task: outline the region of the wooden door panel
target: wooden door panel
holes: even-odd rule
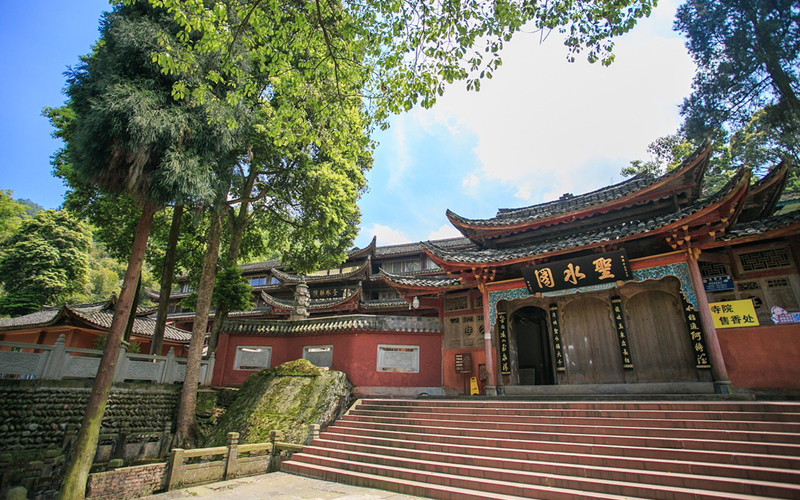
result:
[[[616,333],[611,315],[610,303],[596,298],[581,297],[570,302],[564,306],[562,329],[568,380],[572,384],[588,384],[621,383],[625,380]]]

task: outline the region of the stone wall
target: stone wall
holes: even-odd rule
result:
[[[87,485],[86,498],[103,499],[134,498],[152,494],[166,488],[167,478],[167,463],[157,463],[145,465],[121,468],[105,472],[91,474]]]
[[[0,499],[10,487],[21,485],[28,489],[30,498],[50,498],[58,487],[64,462],[64,456],[68,454],[77,434],[91,389],[90,382],[70,382],[3,380],[0,384]],[[180,393],[180,386],[149,384],[123,384],[112,389],[102,426],[96,462],[103,462],[112,458],[154,458],[166,453]]]

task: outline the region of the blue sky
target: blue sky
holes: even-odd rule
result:
[[[379,142],[372,171],[368,174],[369,190],[361,200],[362,228],[355,245],[363,246],[376,234],[381,245],[457,236],[445,217],[446,208],[468,218],[492,218],[497,208],[525,206],[554,199],[566,192],[578,194],[620,181],[619,170],[631,160],[645,157],[645,146],[655,138],[675,132],[680,122],[677,107],[689,91],[694,68],[680,38],[670,30],[677,2],[661,0],[653,15],[616,43],[616,59],[610,68],[589,64],[581,57],[572,65],[566,61],[566,50],[555,33],[541,44],[539,34],[519,34],[506,47],[503,66],[477,93],[463,91],[463,84],[454,85],[431,111],[417,109],[391,119],[391,128],[374,136]],[[107,0],[29,0],[25,2],[0,0],[0,148],[4,162],[0,166],[0,189],[12,189],[15,197],[30,199],[48,208],[57,208],[63,200],[64,186],[51,175],[50,157],[60,146],[41,111],[43,107],[63,104],[64,71],[90,49],[96,39],[99,14],[108,8]]]

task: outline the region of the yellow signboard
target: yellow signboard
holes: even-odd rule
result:
[[[729,328],[759,326],[759,324],[752,299],[740,300],[710,303],[709,306],[715,328],[719,329],[724,328]]]

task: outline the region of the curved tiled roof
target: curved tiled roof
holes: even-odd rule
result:
[[[394,274],[382,271],[380,276],[387,281],[394,284],[409,287],[430,288],[440,288],[458,286],[462,284],[459,278],[454,278],[438,276],[418,276]]]
[[[299,320],[226,320],[223,325],[221,331],[228,334],[261,335],[315,335],[328,333],[332,334],[351,331],[373,331],[379,333],[386,332],[409,333],[441,333],[441,323],[438,318],[407,316],[344,315],[337,316]]]
[[[746,181],[749,177],[746,172],[741,172],[716,193],[693,205],[667,215],[663,215],[644,220],[633,220],[603,228],[593,228],[582,232],[565,235],[537,243],[504,249],[487,248],[470,250],[452,251],[428,244],[425,249],[434,258],[444,262],[464,264],[499,264],[504,262],[541,256],[551,253],[632,238],[670,225],[713,205],[739,189],[746,189]]]
[[[360,283],[354,293],[345,297],[339,298],[309,299],[308,311],[316,311],[339,307],[351,302],[355,303],[360,298],[362,289]],[[294,306],[294,300],[281,299],[271,296],[265,292],[261,292],[261,298],[269,305],[275,309],[282,310],[291,310]]]
[[[106,331],[110,328],[113,318],[113,310],[108,307],[108,303],[78,305],[44,309],[41,311],[18,317],[0,320],[0,330],[11,330],[35,327],[51,326],[59,323],[63,318],[70,317],[77,318],[98,329]],[[156,321],[150,318],[137,316],[134,321],[132,333],[138,336],[151,337],[155,329]],[[189,343],[191,336],[190,332],[166,325],[164,339],[179,343]]]
[[[424,242],[416,242],[414,243],[408,243],[377,247],[375,254],[376,256],[385,258],[420,253],[424,250]],[[475,246],[468,238],[461,237],[438,240],[435,240],[437,244],[445,248]]]
[[[371,258],[369,255],[363,264],[354,270],[343,273],[324,275],[299,275],[287,273],[278,269],[272,269],[272,275],[284,283],[299,283],[303,281],[310,283],[316,283],[330,281],[337,281],[351,278],[363,273],[368,274],[371,267]]]
[[[800,209],[783,214],[776,215],[750,222],[738,224],[719,240],[727,242],[738,239],[764,235],[770,232],[779,230],[796,224],[800,224]]]
[[[516,226],[545,220],[567,214],[611,205],[622,200],[631,203],[636,203],[642,195],[687,176],[692,178],[691,194],[688,201],[692,203],[700,194],[702,176],[705,170],[710,149],[710,142],[706,141],[683,161],[680,166],[658,177],[648,173],[642,173],[628,180],[587,193],[553,201],[516,209],[500,209],[494,218],[486,219],[467,219],[447,209],[446,216],[461,232],[483,228],[498,228],[508,226]]]

